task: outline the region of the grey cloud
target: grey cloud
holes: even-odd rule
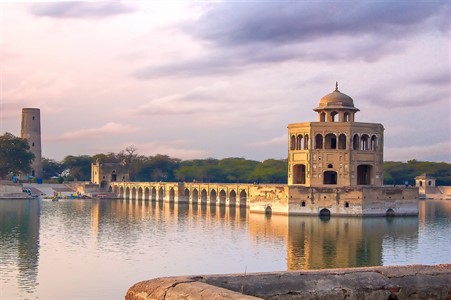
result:
[[[210,9],[196,21],[180,24],[183,32],[194,37],[210,50],[209,54],[193,60],[179,61],[158,66],[146,67],[136,71],[133,76],[140,79],[145,79],[157,76],[197,76],[239,72],[250,66],[261,64],[274,64],[289,61],[319,61],[323,62],[336,61],[360,61],[374,62],[388,55],[399,53],[406,49],[408,41],[407,37],[429,30],[440,32],[448,30],[448,24],[450,5],[448,1],[342,1],[262,1],[257,3],[252,1],[226,1],[209,5]]]
[[[134,9],[120,2],[114,1],[106,1],[104,2],[69,2],[47,3],[40,3],[31,5],[30,10],[31,14],[41,17],[64,18],[79,18],[96,19],[132,12]]]
[[[263,1],[258,3],[251,1],[225,1],[214,6],[195,23],[186,24],[186,31],[190,34],[218,45],[229,46],[257,43],[273,44],[306,42],[319,38],[327,38],[331,36],[342,35],[354,36],[363,34],[380,35],[396,37],[421,30],[424,25],[437,27],[441,30],[445,30],[448,26],[446,21],[449,17],[450,5],[448,1],[332,1]]]

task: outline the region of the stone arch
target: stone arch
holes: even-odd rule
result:
[[[298,164],[293,166],[293,184],[305,184],[306,182],[306,166],[303,164]]]
[[[361,138],[360,139],[360,150],[369,150],[369,135],[366,134],[362,134]]]
[[[373,169],[371,165],[362,164],[357,166],[357,185],[371,185],[372,179],[372,169]]]
[[[295,135],[292,135],[290,141],[290,150],[295,150],[296,146],[296,139]]]
[[[201,204],[206,204],[208,199],[207,191],[204,189],[202,189],[201,194]]]
[[[174,203],[175,201],[175,191],[173,187],[171,187],[169,191],[169,201],[170,203]]]
[[[150,196],[150,191],[148,187],[147,186],[144,190],[144,201],[149,201],[150,199],[149,200]]]
[[[332,170],[328,170],[323,173],[323,184],[336,185],[337,183],[337,172]]]
[[[349,122],[350,120],[350,116],[349,112],[345,112],[343,115],[343,122]]]
[[[226,201],[226,191],[225,193],[224,189],[221,189],[220,193],[219,194],[219,204],[221,205],[225,205]]]
[[[297,136],[296,143],[296,150],[303,150],[304,145],[303,144],[303,136],[304,135],[300,134]]]
[[[247,194],[245,190],[242,190],[240,193],[240,203],[239,203],[241,207],[243,207],[247,206]]]
[[[378,147],[377,143],[378,139],[377,141],[377,137],[376,135],[372,135],[370,145],[370,149],[373,151],[377,150]]]
[[[267,207],[266,205],[265,212],[266,215],[271,215],[272,213],[272,209],[270,205],[268,205]]]
[[[337,147],[337,139],[336,135],[332,133],[329,133],[325,135],[325,142],[324,149],[336,149]]]
[[[319,216],[324,217],[330,217],[331,215],[331,213],[329,209],[325,208],[324,208],[320,210],[319,215]]]
[[[108,192],[111,193],[113,192],[113,190],[112,186],[109,186],[108,188]]]
[[[337,122],[338,120],[337,121],[338,116],[338,112],[336,111],[332,111],[330,114],[330,121],[333,122]]]
[[[199,200],[199,193],[197,189],[198,188],[194,188],[192,192],[192,203],[193,203],[197,204]]]
[[[158,201],[163,201],[164,199],[164,188],[162,187],[160,187],[158,191]]]
[[[235,206],[236,204],[236,194],[235,190],[231,190],[229,194],[229,205],[231,205]]]
[[[152,187],[151,194],[151,201],[155,201],[157,200],[156,193],[157,195],[156,189],[155,187]]]
[[[125,198],[124,192],[124,188],[121,186],[119,190],[119,197],[121,198]]]
[[[189,202],[190,198],[190,192],[188,188],[185,188],[184,193],[184,201]]]
[[[212,189],[210,192],[210,203],[212,204],[216,204],[217,200],[217,194],[215,190],[216,189]]]
[[[304,137],[304,150],[308,150],[309,148],[309,136],[307,133]]]
[[[143,199],[143,191],[142,187],[139,187],[138,189],[137,200],[142,201]]]
[[[136,193],[137,195],[136,187],[132,187],[131,191],[131,195],[130,199],[132,200],[136,200]]]
[[[359,150],[360,148],[360,138],[358,134],[354,134],[352,140],[352,144],[353,150]]]
[[[325,112],[321,112],[320,115],[320,122],[325,122],[326,120],[326,113]]]
[[[104,190],[105,188],[106,190],[107,184],[108,184],[106,180],[102,180],[100,183],[100,189]]]
[[[341,133],[338,138],[338,149],[345,150],[346,148],[346,135],[342,133]]]
[[[323,138],[322,134],[316,134],[315,139],[315,149],[323,149]]]
[[[395,216],[396,213],[395,212],[392,208],[388,208],[385,214],[385,216],[386,216],[390,217]]]
[[[126,187],[125,192],[125,199],[128,199],[126,200],[130,199],[130,188],[128,187]]]

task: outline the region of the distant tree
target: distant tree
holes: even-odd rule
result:
[[[33,153],[29,151],[30,148],[27,141],[25,139],[19,138],[8,132],[1,136],[0,137],[0,178],[6,179],[10,175],[16,175],[20,173],[26,173],[31,171],[31,163],[35,157]]]
[[[92,158],[87,155],[75,156],[69,155],[64,158],[62,162],[63,170],[64,175],[66,180],[89,181],[91,177],[91,168]]]
[[[253,181],[263,183],[287,183],[288,169],[288,163],[286,159],[282,160],[268,159],[259,164],[255,169],[251,176]]]
[[[63,167],[62,164],[52,159],[44,158],[42,158],[43,178],[44,179],[50,179],[51,177],[60,176],[62,171],[63,171]]]
[[[425,173],[436,178],[437,185],[451,185],[451,164],[444,162],[429,162],[412,159],[407,162],[400,162],[388,161],[384,162],[384,184],[390,185],[395,184],[403,185],[407,181],[410,185],[415,185],[415,177]]]

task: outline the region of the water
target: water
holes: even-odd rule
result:
[[[366,266],[451,263],[451,201],[420,201],[420,217],[394,218],[332,218],[324,220],[317,217],[293,217],[250,214],[245,210],[219,207],[176,205],[165,203],[133,202],[106,200],[63,200],[57,203],[46,200],[0,200],[0,299],[123,299],[127,289],[136,282],[162,276],[256,272],[307,269]]]

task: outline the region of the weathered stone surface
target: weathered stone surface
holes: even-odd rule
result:
[[[214,275],[191,277],[180,277],[160,278],[139,283],[131,287],[127,293],[125,300],[164,299],[255,299],[254,297],[266,299],[421,299],[450,299],[451,293],[451,263],[441,265],[424,265],[381,267],[351,268],[343,269],[296,271],[246,274]]]

